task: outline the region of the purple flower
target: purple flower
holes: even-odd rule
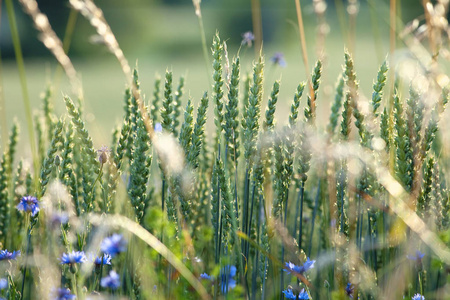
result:
[[[20,256],[21,252],[19,251],[13,251],[12,253],[5,249],[6,250],[0,250],[0,261],[5,260],[9,260],[13,259],[15,260],[17,256]]]
[[[242,45],[246,44],[249,47],[251,47],[253,42],[255,38],[252,32],[250,31],[248,31],[244,33],[243,32],[242,37],[243,39],[241,43]]]
[[[345,289],[345,291],[348,297],[349,296],[351,298],[353,298],[354,286],[353,287],[351,283],[348,283]]]
[[[204,279],[206,280],[213,281],[213,277],[207,274],[208,273],[203,273],[201,274],[200,275],[200,279]]]
[[[302,266],[298,266],[290,262],[286,262],[286,268],[283,270],[286,271],[289,275],[291,271],[297,273],[302,274],[306,272],[314,267],[315,260],[313,260],[311,261],[308,257],[306,261]]]
[[[412,300],[425,300],[425,297],[418,293],[416,294],[412,297]]]
[[[67,224],[69,220],[68,214],[64,212],[60,212],[62,213],[55,213],[51,216],[50,221],[50,222],[53,227],[61,226],[63,224]]]
[[[6,289],[8,286],[8,280],[4,278],[1,278],[0,281],[0,290]]]
[[[31,215],[34,217],[39,211],[39,202],[36,197],[30,196],[24,196],[16,207],[19,211],[27,212],[31,212]]]
[[[109,154],[111,151],[108,147],[104,146],[101,147],[101,148],[97,150],[98,160],[102,165],[107,162]]]
[[[280,52],[276,52],[271,58],[270,60],[275,64],[279,65],[281,67],[285,67],[287,66],[286,62],[284,58],[284,54]]]
[[[422,260],[422,258],[426,255],[419,250],[416,250],[416,251],[415,255],[407,255],[407,257],[409,260],[416,261],[417,264],[421,264]]]
[[[101,244],[101,251],[108,254],[112,257],[122,252],[125,252],[127,247],[127,242],[123,237],[123,235],[119,234],[114,234],[110,237],[108,237],[104,238]]]
[[[161,122],[160,124],[159,122],[155,124],[154,129],[155,132],[158,133],[162,132],[162,127]]]
[[[101,279],[101,286],[105,288],[116,289],[120,286],[120,278],[118,274],[113,270],[111,270],[108,276],[105,277]]]
[[[58,288],[57,290],[53,290],[52,295],[52,299],[59,300],[66,300],[75,299],[76,297],[75,295],[71,294],[71,293],[70,289],[66,288]]]
[[[84,251],[73,251],[70,253],[63,253],[62,257],[60,258],[61,264],[67,264],[72,265],[78,263],[83,263],[87,261]]]

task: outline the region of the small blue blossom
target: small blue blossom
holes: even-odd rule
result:
[[[315,260],[310,260],[308,257],[306,261],[302,266],[298,266],[290,262],[286,262],[286,268],[283,270],[286,271],[289,275],[291,271],[297,273],[302,274],[306,272],[314,267]]]
[[[105,277],[101,279],[101,286],[105,288],[117,289],[120,285],[120,278],[118,274],[113,270],[111,270],[108,276]]]
[[[27,212],[31,212],[31,215],[34,217],[39,211],[39,202],[36,197],[30,196],[24,196],[16,207],[19,211]]]
[[[0,281],[0,290],[6,289],[8,286],[8,280],[4,278],[1,278]]]
[[[213,281],[213,277],[209,275],[206,273],[202,273],[201,275],[200,273],[200,278],[203,279],[211,281]]]
[[[407,258],[410,260],[415,261],[419,264],[421,264],[422,260],[422,258],[426,255],[419,250],[416,250],[416,251],[415,255],[407,255]]]
[[[416,294],[412,297],[412,300],[425,300],[425,297],[418,293]]]
[[[289,288],[281,292],[285,293],[284,294],[286,299],[293,299],[306,300],[310,299],[308,294],[303,288],[298,295],[297,297],[293,292],[291,288]]]
[[[53,290],[52,295],[52,299],[57,300],[68,300],[75,299],[76,297],[73,293],[72,295],[70,289],[66,288],[58,288],[57,290]]]
[[[112,257],[122,252],[125,252],[127,247],[127,242],[121,234],[114,234],[110,237],[108,237],[104,238],[101,244],[101,251],[108,254]]]
[[[287,64],[284,58],[284,54],[280,52],[276,52],[271,58],[270,60],[275,64],[280,66],[281,67],[286,67],[287,65]]]
[[[294,294],[293,293],[292,289],[289,288],[281,292],[285,293],[284,294],[286,299],[294,299],[294,300],[296,299],[296,295]]]
[[[162,127],[161,122],[160,124],[159,122],[155,124],[154,129],[155,132],[158,133],[162,132]]]
[[[111,255],[107,254],[103,254],[103,256],[101,257],[97,257],[93,258],[93,262],[96,266],[107,265],[111,265],[111,259],[112,259]]]
[[[50,221],[51,225],[55,227],[59,226],[63,224],[67,224],[69,220],[68,214],[64,212],[60,212],[62,213],[55,213],[51,216]]]
[[[299,294],[298,297],[299,300],[306,300],[310,299],[308,293],[303,289],[302,289]]]
[[[67,264],[71,265],[77,263],[83,263],[87,261],[84,251],[73,251],[70,253],[63,253],[62,257],[60,258],[61,264]]]
[[[223,267],[220,273],[221,283],[221,290],[223,294],[225,294],[232,289],[236,288],[236,282],[234,278],[236,274],[236,267],[232,265],[230,265]]]
[[[244,33],[243,32],[242,37],[243,39],[241,43],[242,45],[246,44],[249,47],[251,47],[253,42],[255,38],[252,32],[250,31],[248,31]]]
[[[348,283],[345,289],[345,291],[348,297],[349,296],[351,298],[353,298],[354,286],[353,287],[351,283]]]
[[[15,258],[18,256],[20,256],[21,252],[19,251],[13,251],[12,253],[5,249],[6,250],[0,250],[0,261],[5,260],[17,259]]]

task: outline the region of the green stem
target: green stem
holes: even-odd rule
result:
[[[28,91],[24,62],[21,48],[19,35],[12,0],[5,0],[6,7],[8,16],[11,34],[14,48],[19,75],[21,84],[26,117],[31,151],[33,159],[34,173],[34,179],[35,189],[38,190],[39,182],[39,162],[36,145],[34,133],[34,129],[30,101]]]

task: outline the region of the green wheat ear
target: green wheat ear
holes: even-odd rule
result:
[[[264,61],[261,55],[258,60],[254,65],[253,70],[253,81],[250,90],[248,103],[244,109],[245,114],[242,123],[243,131],[244,147],[245,151],[244,155],[249,167],[253,164],[253,157],[256,150],[256,143],[258,135],[259,128],[260,108],[262,98],[263,84],[263,79]]]
[[[382,91],[386,83],[387,73],[389,69],[388,65],[387,60],[385,60],[382,65],[381,65],[377,74],[377,78],[376,83],[375,81],[373,85],[372,102],[372,110],[374,115],[378,117],[378,113],[377,111],[381,104],[383,93]]]
[[[160,94],[161,78],[157,76],[154,83],[154,87],[152,104],[150,113],[153,125],[157,123],[159,119],[158,118],[160,106],[161,98]]]
[[[223,76],[222,63],[223,49],[223,45],[220,40],[218,32],[217,31],[213,39],[212,49],[213,63],[213,91],[212,96],[215,107],[214,106],[214,111],[215,117],[214,121],[216,128],[215,149],[220,142],[221,134],[224,126],[223,99],[223,83],[224,85]]]
[[[336,86],[336,94],[331,108],[331,112],[329,120],[329,124],[327,128],[328,134],[333,135],[337,126],[337,124],[339,116],[339,111],[342,105],[342,102],[344,98],[344,83],[345,83],[343,74],[340,74],[337,81]]]
[[[304,113],[306,121],[311,124],[314,125],[316,117],[317,103],[318,91],[320,83],[320,80],[322,72],[322,61],[318,60],[312,73],[311,78],[313,93],[314,99],[311,98],[311,95],[308,95],[307,101],[307,105],[304,110]]]
[[[41,198],[45,193],[48,182],[49,182],[52,171],[56,166],[55,161],[56,153],[58,150],[59,144],[64,144],[63,131],[64,124],[62,120],[59,120],[55,127],[55,130],[48,150],[47,155],[44,160],[40,175],[40,191],[37,198]]]
[[[275,126],[275,117],[276,105],[278,100],[278,96],[280,89],[280,80],[276,80],[273,85],[271,94],[269,99],[268,102],[265,114],[265,119],[263,127],[265,131],[269,132],[273,131],[273,130]]]
[[[180,113],[181,107],[181,99],[183,95],[183,91],[185,79],[182,75],[179,80],[179,84],[175,93],[173,100],[174,103],[173,108],[172,123],[173,121],[173,132],[175,137],[178,137],[178,127],[180,123],[179,119],[181,112]]]
[[[230,80],[230,86],[228,96],[228,102],[226,106],[225,118],[225,122],[224,126],[226,143],[227,143],[229,156],[231,160],[236,162],[240,155],[239,123],[238,118],[239,114],[239,110],[238,106],[239,102],[239,90],[240,62],[239,57],[234,60],[232,64],[232,68]]]
[[[172,120],[173,106],[172,83],[173,75],[171,71],[166,70],[165,79],[164,98],[162,103],[161,114],[161,118],[162,120],[161,125],[163,129],[164,130],[169,133],[174,131],[173,130],[173,118]]]
[[[184,117],[184,121],[181,127],[181,129],[179,139],[180,144],[182,147],[184,151],[185,156],[188,157],[189,151],[189,149],[191,145],[193,129],[194,125],[193,124],[193,114],[194,108],[192,104],[191,103],[191,99],[189,99],[185,109]]]
[[[187,157],[187,161],[190,166],[195,169],[199,166],[198,158],[202,149],[206,147],[204,145],[205,143],[205,129],[204,127],[206,122],[207,114],[207,110],[209,102],[208,97],[206,91],[201,99],[201,101],[197,113],[197,118],[193,130],[192,138]]]

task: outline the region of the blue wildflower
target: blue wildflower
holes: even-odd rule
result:
[[[101,251],[108,254],[112,257],[122,252],[125,252],[127,247],[127,242],[123,237],[123,235],[119,234],[114,234],[110,237],[108,237],[104,238],[101,244]]]
[[[105,277],[101,279],[101,286],[105,288],[117,289],[120,285],[120,278],[118,274],[113,270],[111,270],[108,276]]]
[[[294,294],[293,293],[292,289],[289,288],[281,292],[285,293],[284,294],[286,299],[296,299],[296,295]]]
[[[345,289],[345,291],[348,297],[349,296],[351,298],[353,298],[354,286],[353,287],[351,283],[348,283]]]
[[[107,254],[102,254],[104,255],[100,257],[96,257],[93,259],[93,263],[97,266],[106,265],[111,265],[111,259],[112,259],[111,255]]]
[[[8,280],[4,278],[1,278],[0,281],[0,290],[6,289],[8,286]]]
[[[271,58],[270,60],[275,64],[280,66],[281,67],[286,67],[287,65],[287,64],[284,58],[284,54],[280,52],[276,52]]]
[[[213,277],[209,275],[206,273],[202,273],[201,275],[200,273],[200,278],[203,279],[211,281],[213,281]]]
[[[416,294],[412,297],[412,300],[425,300],[425,297],[418,293]]]
[[[243,32],[242,37],[243,39],[241,43],[242,45],[246,44],[249,47],[251,47],[253,42],[255,38],[252,32],[250,31],[248,31],[244,33]]]
[[[5,249],[6,250],[0,250],[0,261],[5,260],[17,259],[15,258],[18,256],[20,256],[21,252],[19,251],[13,251],[12,253]]]
[[[162,127],[161,122],[160,124],[159,122],[155,124],[154,129],[155,132],[158,133],[162,132]]]
[[[87,261],[84,251],[73,251],[70,253],[63,253],[62,257],[60,258],[61,264],[67,264],[72,265],[78,263],[83,263]]]
[[[421,264],[422,260],[422,258],[426,255],[419,250],[416,250],[416,251],[415,255],[407,255],[407,258],[410,260],[415,261],[419,264]]]
[[[51,217],[50,222],[53,227],[55,227],[59,226],[63,224],[67,224],[69,220],[68,214],[64,212],[60,213],[54,213]]]
[[[53,295],[52,299],[59,300],[66,300],[75,299],[76,297],[73,293],[72,295],[70,289],[66,288],[58,288],[57,290],[53,290],[52,295],[53,293]]]
[[[310,299],[308,294],[303,288],[298,295],[297,297],[293,292],[291,288],[289,288],[281,292],[285,293],[284,294],[286,299],[293,299],[306,300]]]
[[[294,272],[297,273],[302,274],[306,272],[314,267],[315,260],[310,260],[308,257],[306,261],[302,266],[298,266],[290,262],[286,262],[286,269],[283,270],[290,274],[290,272]]]
[[[19,211],[27,212],[31,212],[31,215],[34,217],[39,211],[39,202],[36,197],[30,196],[24,196],[16,207]]]
[[[236,267],[232,265],[229,265],[222,268],[220,276],[221,280],[221,290],[223,294],[225,294],[232,289],[236,288],[236,282],[234,278],[236,274]]]

